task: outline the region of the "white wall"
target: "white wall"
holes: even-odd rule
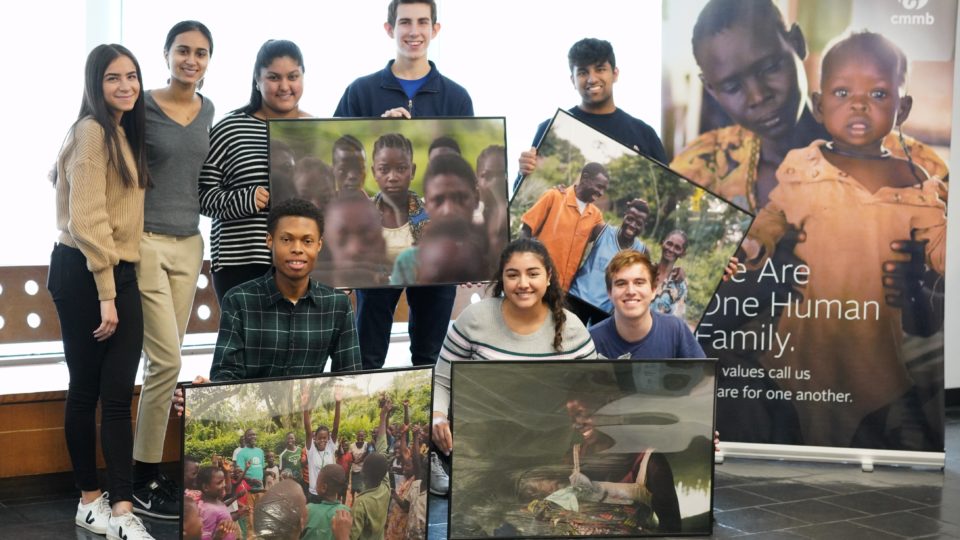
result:
[[[162,2],[99,0],[72,2],[37,0],[0,4],[8,52],[7,80],[0,88],[0,97],[6,109],[4,130],[0,130],[0,186],[6,196],[0,216],[0,265],[45,265],[55,234],[52,190],[46,179],[68,125],[76,118],[82,87],[82,68],[86,53],[94,44],[119,40],[132,49],[141,62],[147,89],[162,85],[166,77],[161,52],[166,30],[176,21],[192,18],[206,22],[214,32],[215,51],[204,92],[216,102],[219,115],[243,104],[248,95],[253,61],[257,48],[265,39],[282,37],[297,41],[304,51],[307,74],[303,108],[320,117],[331,114],[344,87],[357,76],[380,69],[393,54],[393,45],[382,29],[387,0],[348,2],[289,1],[283,5],[285,15],[251,0],[169,0]],[[515,171],[518,152],[530,144],[536,125],[559,107],[567,108],[579,101],[568,80],[566,51],[576,39],[600,36],[613,42],[622,74],[616,88],[617,104],[657,128],[660,124],[660,0],[592,0],[588,9],[575,9],[573,4],[537,1],[488,0],[482,3],[440,0],[441,35],[431,46],[431,55],[443,72],[469,88],[478,114],[507,116],[510,171]],[[947,304],[946,349],[947,388],[960,388],[960,301]],[[949,222],[947,290],[960,290],[960,201],[954,201]],[[960,140],[960,107],[954,107],[953,140]],[[952,152],[951,170],[960,170],[960,152]],[[954,86],[954,103],[960,101],[960,68]]]
[[[202,92],[216,104],[218,117],[247,102],[256,52],[265,39],[280,38],[294,40],[303,50],[306,72],[302,108],[319,118],[331,116],[345,87],[356,77],[381,69],[394,54],[395,45],[383,30],[388,0],[345,2],[291,0],[270,8],[256,0],[88,0],[82,1],[36,0],[0,4],[0,20],[6,21],[4,39],[8,46],[8,80],[0,88],[0,98],[6,106],[5,129],[0,131],[0,185],[7,189],[8,203],[0,213],[0,265],[46,265],[56,235],[52,189],[46,179],[68,126],[75,120],[81,96],[84,58],[95,44],[120,41],[136,55],[144,73],[144,89],[162,86],[168,76],[161,52],[167,30],[177,21],[196,18],[212,30],[215,48]],[[573,10],[574,4],[534,1],[489,0],[479,3],[456,0],[439,0],[440,35],[430,46],[430,56],[442,72],[469,89],[478,115],[507,117],[509,168],[515,174],[518,153],[529,146],[537,125],[560,108],[569,108],[580,100],[569,81],[566,53],[572,43],[583,37],[600,37],[613,42],[622,74],[616,88],[617,104],[657,128],[660,123],[660,0],[592,0],[590,8]]]

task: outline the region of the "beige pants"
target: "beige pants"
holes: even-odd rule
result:
[[[181,344],[191,312],[203,255],[203,240],[200,234],[187,237],[180,237],[144,232],[140,246],[140,262],[136,265],[137,277],[141,295],[144,321],[144,335],[143,350],[145,359],[144,378],[138,409],[133,458],[148,463],[159,463],[162,459],[164,441],[171,405],[171,399],[181,368]]]

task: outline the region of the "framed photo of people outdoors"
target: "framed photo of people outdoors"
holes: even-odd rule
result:
[[[187,498],[199,504],[204,521],[219,520],[254,537],[253,527],[289,531],[292,537],[300,537],[301,518],[306,511],[303,533],[333,530],[338,510],[350,510],[354,521],[400,538],[426,538],[426,526],[429,474],[428,446],[431,411],[433,370],[429,367],[307,377],[190,385],[184,387],[184,420],[182,446]]]
[[[455,448],[452,454],[449,530],[452,539],[491,537],[624,537],[697,534],[706,535],[712,532],[713,442],[716,361],[712,360],[682,360],[548,361],[515,362],[467,361],[452,363],[452,426]]]
[[[332,287],[357,288],[487,281],[496,268],[497,256],[508,239],[505,118],[294,119],[269,121],[271,204],[295,197],[307,199],[322,209],[324,217],[323,245],[312,277]]]
[[[523,178],[510,203],[511,237],[532,236],[542,240],[558,269],[560,283],[574,302],[609,314],[612,310],[603,273],[613,255],[626,248],[647,253],[658,270],[652,309],[683,318],[692,329],[700,322],[722,278],[724,269],[751,224],[753,216],[682,177],[655,160],[645,156],[594,129],[564,111],[559,109],[538,146],[536,171]]]

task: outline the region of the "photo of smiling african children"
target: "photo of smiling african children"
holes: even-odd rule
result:
[[[313,277],[322,283],[339,288],[355,288],[477,282],[487,279],[494,269],[497,254],[508,241],[507,180],[504,118],[470,118],[360,119],[314,119],[270,120],[269,127],[271,162],[271,200],[275,203],[293,196],[310,200],[324,211],[323,245]]]
[[[279,513],[267,511],[276,522],[271,526],[291,532],[282,538],[315,539],[341,537],[425,539],[429,475],[428,445],[432,387],[432,369],[417,368],[344,375],[234,383],[186,386],[183,440],[187,496],[199,502],[204,538],[213,537],[219,528],[226,528],[233,538],[266,538],[259,515],[268,509],[257,507],[280,495],[288,501],[302,500],[306,511]]]
[[[584,537],[710,534],[713,463],[712,436],[716,362],[712,360],[658,361],[564,361],[480,362],[461,361],[452,364],[452,411],[455,446],[451,481],[449,538],[508,537]]]
[[[612,312],[604,271],[609,260],[621,250],[632,249],[649,254],[657,269],[653,310],[682,318],[692,328],[696,327],[722,277],[724,268],[751,224],[752,216],[682,177],[657,162],[633,151],[561,110],[555,116],[538,149],[538,168],[521,182],[510,204],[512,236],[537,238],[546,246],[558,270],[561,287],[568,291],[567,307],[588,325],[601,321]]]

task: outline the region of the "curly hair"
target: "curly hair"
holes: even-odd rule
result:
[[[319,208],[311,202],[297,198],[283,200],[275,206],[272,206],[268,214],[267,223],[268,232],[272,235],[276,232],[277,224],[282,217],[302,217],[314,220],[317,224],[319,231],[322,237],[324,226],[324,218]]]
[[[545,246],[538,240],[531,238],[519,238],[509,243],[501,253],[497,271],[492,278],[493,295],[498,298],[504,294],[503,280],[502,276],[506,265],[514,254],[523,253],[532,253],[540,259],[549,276],[549,283],[543,297],[542,302],[547,305],[554,317],[554,333],[553,347],[556,352],[562,352],[562,337],[566,316],[563,306],[564,302],[564,293],[559,284],[558,272]]]

